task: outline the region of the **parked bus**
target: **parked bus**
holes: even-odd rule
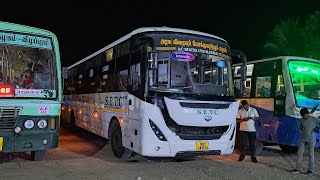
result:
[[[79,127],[110,140],[113,153],[118,158],[129,158],[136,154],[148,157],[178,157],[209,154],[228,154],[233,152],[235,139],[236,114],[240,103],[234,99],[230,48],[226,40],[207,33],[184,29],[164,27],[148,27],[137,29],[79,61],[67,68],[68,77],[65,81],[62,114],[65,123]]]
[[[42,29],[16,24],[5,22],[0,22],[0,153],[25,152],[31,152],[31,159],[37,161],[43,159],[47,150],[58,146],[59,126],[59,119],[61,108],[62,93],[61,78],[61,72],[59,48],[57,38],[53,33]]]
[[[320,117],[320,61],[308,58],[291,56],[281,56],[272,58],[250,61],[247,64],[247,79],[245,83],[243,94],[236,94],[236,99],[247,99],[251,105],[255,107],[260,115],[259,119],[256,123],[257,154],[261,152],[264,144],[278,144],[283,151],[287,153],[296,153],[298,149],[298,144],[300,136],[300,130],[298,129],[297,122],[301,117],[299,112],[301,108],[305,107],[312,111],[314,116]],[[233,64],[234,74],[234,78],[236,91],[240,93],[240,77],[239,73],[242,71],[241,64]],[[320,147],[320,133],[316,133],[316,147]]]

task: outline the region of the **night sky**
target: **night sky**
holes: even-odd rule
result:
[[[77,2],[72,5],[64,4],[59,1],[46,1],[46,4],[41,3],[38,8],[35,3],[13,4],[2,4],[0,12],[0,21],[4,21],[32,26],[46,29],[56,34],[60,44],[61,61],[63,66],[68,66],[75,62],[80,60],[136,29],[141,27],[162,26],[191,29],[216,35],[221,37],[228,41],[232,49],[238,49],[243,51],[247,56],[249,60],[258,59],[262,57],[264,43],[268,38],[268,33],[271,32],[275,25],[284,20],[290,17],[299,17],[303,19],[307,17],[316,10],[320,10],[320,0],[271,0],[265,1],[261,0],[249,1],[240,0],[236,1],[205,1],[201,0],[191,1],[129,1],[127,2],[119,0],[115,2],[109,1],[102,1],[82,3]]]

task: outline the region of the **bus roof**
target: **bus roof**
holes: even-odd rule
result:
[[[13,30],[25,33],[31,33],[40,34],[46,36],[50,36],[56,38],[57,38],[55,34],[54,33],[44,29],[34,27],[18,24],[7,22],[0,21],[0,30],[10,30],[15,29]]]
[[[270,61],[280,59],[288,60],[289,59],[295,59],[306,60],[311,61],[320,62],[320,61],[315,59],[303,57],[295,56],[279,56],[275,57],[269,58],[254,60],[250,61],[247,61],[247,64],[252,64],[257,63]],[[240,66],[243,64],[241,63],[236,63],[231,66]]]
[[[227,43],[227,41],[222,38],[219,37],[214,35],[198,31],[191,30],[187,29],[176,28],[164,27],[143,27],[134,30],[128,34],[110,44],[92,54],[73,64],[68,67],[68,69],[70,69],[77,65],[82,63],[91,58],[107,50],[112,47],[121,43],[128,39],[132,36],[140,33],[156,31],[169,32],[173,32],[186,33],[200,35],[214,38],[218,39]]]

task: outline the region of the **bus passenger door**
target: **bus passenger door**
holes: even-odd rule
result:
[[[256,122],[256,135],[258,141],[269,142],[274,142],[275,138],[275,133],[273,117],[274,105],[274,93],[272,93],[274,79],[273,75],[274,71],[274,61],[268,62],[263,62],[255,64],[253,71],[252,80],[251,100],[250,105],[257,109],[260,118]]]
[[[277,80],[275,92],[275,96],[274,107],[275,107],[274,112],[274,120],[276,132],[275,132],[277,136],[276,141],[279,144],[289,145],[294,144],[296,143],[294,137],[296,137],[295,134],[299,133],[297,128],[297,124],[293,117],[286,116],[285,107],[286,96],[285,91],[284,83],[282,74],[278,74],[277,76]]]
[[[136,152],[139,153],[141,152],[141,128],[140,103],[143,98],[143,89],[144,85],[142,81],[141,71],[142,71],[141,63],[140,63],[142,58],[141,55],[141,49],[131,53],[130,62],[129,72],[128,93],[128,117],[129,125],[128,129],[130,136],[130,148]]]

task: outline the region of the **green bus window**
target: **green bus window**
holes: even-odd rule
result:
[[[256,97],[270,97],[271,80],[271,76],[265,76],[261,77],[257,77],[256,84],[255,98]]]

